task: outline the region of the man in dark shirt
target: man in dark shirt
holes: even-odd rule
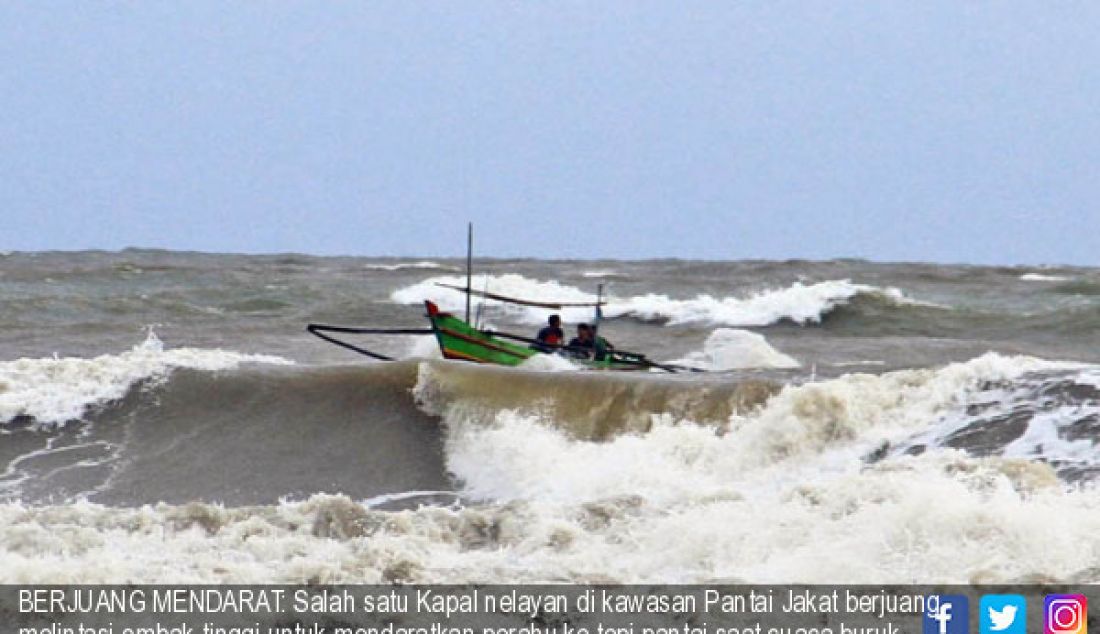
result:
[[[555,314],[548,317],[548,325],[539,331],[536,337],[537,343],[534,347],[542,352],[547,353],[552,352],[561,345],[564,340],[564,333],[561,327],[560,315]]]
[[[567,347],[570,354],[577,357],[590,357],[594,344],[590,327],[587,323],[582,323],[577,325],[577,336],[570,340]]]

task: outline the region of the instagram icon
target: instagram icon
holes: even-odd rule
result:
[[[1044,634],[1087,634],[1087,599],[1084,595],[1074,594],[1054,594],[1045,596],[1044,603]]]

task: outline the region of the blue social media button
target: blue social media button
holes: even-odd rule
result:
[[[1024,596],[1016,594],[1006,594],[1002,595],[992,594],[983,596],[980,601],[980,612],[979,616],[980,634],[1026,634],[1026,600]]]
[[[968,597],[964,595],[929,595],[926,599],[923,617],[923,634],[968,634],[969,628],[969,608]]]

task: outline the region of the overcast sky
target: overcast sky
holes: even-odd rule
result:
[[[669,256],[712,259],[853,257],[959,262],[1100,264],[1100,3],[888,2],[379,2],[6,2],[0,9],[0,250],[148,247],[221,251],[375,255],[456,255],[464,250],[465,221],[475,222],[478,254],[498,256],[643,258]]]

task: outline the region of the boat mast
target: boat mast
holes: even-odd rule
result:
[[[472,279],[472,222],[468,222],[467,260],[466,291],[465,318],[466,323],[470,323]]]

